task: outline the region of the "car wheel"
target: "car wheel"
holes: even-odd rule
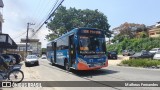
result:
[[[19,64],[20,62],[20,60],[18,60],[17,59],[16,64]]]
[[[37,66],[39,66],[39,62],[37,62]]]
[[[28,64],[26,63],[25,62],[25,66],[28,67]]]
[[[118,57],[114,58],[117,59],[117,58]]]
[[[134,59],[138,59],[136,56]]]

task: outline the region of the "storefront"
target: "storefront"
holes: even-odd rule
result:
[[[0,52],[1,54],[3,50],[10,49],[17,49],[18,46],[17,45],[8,34],[0,34]]]

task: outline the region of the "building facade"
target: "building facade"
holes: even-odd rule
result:
[[[148,31],[149,37],[160,37],[160,22],[157,22],[155,26]]]
[[[0,33],[2,33],[2,23],[4,22],[3,17],[2,10],[4,6],[3,2],[4,1],[0,0]]]
[[[31,50],[31,54],[40,55],[41,53],[41,42],[39,42],[39,39],[28,39],[29,46],[28,50]],[[26,43],[26,39],[21,39],[21,43]],[[25,50],[26,50],[26,49],[25,48]]]
[[[3,2],[4,1],[0,0],[0,54],[3,53],[8,49],[16,49],[17,47],[17,45],[11,37],[7,34],[2,33],[2,23],[4,22],[2,10],[4,6]]]
[[[18,45],[17,49],[9,49],[5,52],[7,53],[11,53],[20,54],[21,55],[23,60],[25,60],[25,58],[27,55],[28,54],[31,54],[32,52],[32,50],[29,42],[27,45],[28,47],[27,46],[28,50],[27,48],[27,54],[26,53],[26,43],[17,43],[17,47]]]
[[[150,30],[149,31],[149,37],[160,37],[160,28],[154,28]]]

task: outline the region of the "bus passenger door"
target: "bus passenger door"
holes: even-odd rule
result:
[[[74,62],[75,62],[76,56],[76,52],[74,39],[74,35],[70,35],[72,36],[69,36],[69,65],[71,68]]]

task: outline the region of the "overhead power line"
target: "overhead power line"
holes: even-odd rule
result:
[[[36,25],[35,30],[39,28],[39,27],[46,19],[46,18],[50,17],[49,16],[53,11],[57,4],[59,0],[55,0],[57,1],[52,5],[54,7],[51,7],[47,13],[47,15],[45,15],[45,17],[40,21],[38,21],[40,22]],[[49,13],[49,14],[48,15],[48,13]],[[40,13],[40,15],[41,15],[41,14]]]
[[[55,4],[52,4],[53,3],[53,0],[42,0],[45,1],[46,3],[43,3],[43,4],[41,3],[41,4],[38,4],[38,6],[37,7],[39,6],[40,7],[39,9],[37,8],[37,10],[35,10],[35,12],[38,12],[34,14],[34,13],[32,15],[34,15],[33,17],[35,17],[35,20],[33,21],[34,22],[37,24],[34,26],[34,29],[37,29],[42,23],[45,20],[48,14],[52,8],[52,6]],[[47,3],[46,1],[48,1]],[[54,1],[55,2],[55,1]],[[42,5],[41,5],[42,4]],[[52,5],[51,4],[52,4]],[[50,5],[51,5],[51,6]],[[45,18],[44,18],[45,17]]]
[[[26,31],[13,38],[14,39],[18,38],[26,34],[27,32]]]
[[[52,17],[52,15],[54,15],[55,12],[56,12],[56,10],[60,7],[61,4],[64,2],[64,0],[61,0],[61,2],[58,4],[58,6],[55,8],[56,4],[53,7],[50,13],[49,13],[49,15],[48,15],[47,19],[40,26],[35,32],[32,37],[37,33],[42,27],[45,24],[47,23],[47,21]],[[55,9],[54,9],[55,8]]]

